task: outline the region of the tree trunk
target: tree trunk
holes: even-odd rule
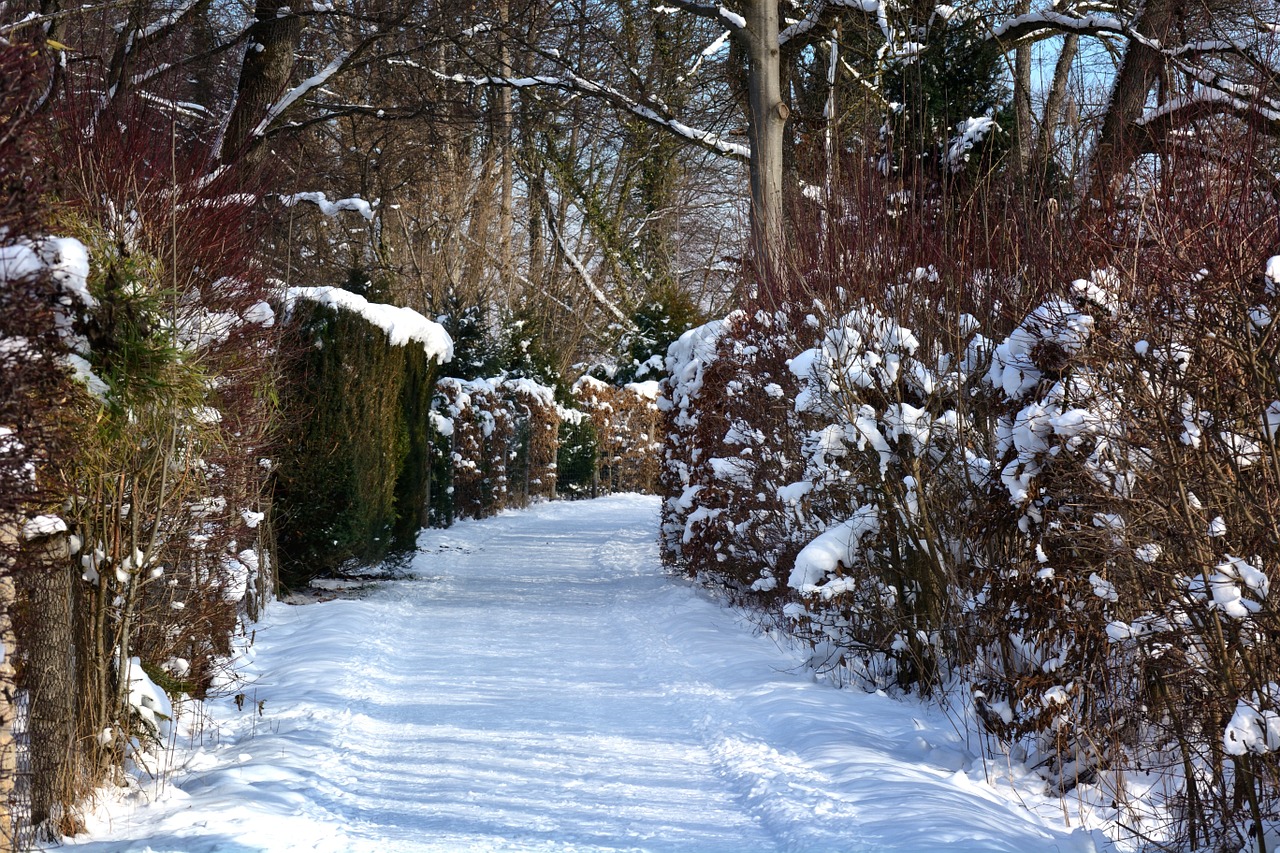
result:
[[[508,87],[501,87],[497,106],[498,113],[495,127],[501,156],[499,234],[499,272],[502,291],[510,297],[514,268],[514,249],[513,245],[514,223],[513,201],[514,197],[513,102],[512,90]],[[508,41],[506,29],[510,19],[510,0],[503,0],[499,5],[499,55],[501,76],[508,77],[512,75],[511,50]]]
[[[750,165],[751,219],[752,240],[759,272],[767,278],[780,272],[783,230],[783,151],[784,129],[790,111],[782,99],[781,76],[781,53],[779,43],[779,13],[777,0],[749,0],[746,4],[746,38],[749,62],[748,81],[748,133],[751,151]]]
[[[31,761],[31,822],[44,838],[54,839],[67,828],[59,825],[74,788],[73,770],[75,687],[71,601],[73,592],[69,549],[64,535],[53,535],[26,543],[30,567],[22,578],[28,617],[24,620],[25,658],[23,685],[29,699],[28,727]]]
[[[257,0],[255,8],[255,22],[250,28],[247,39],[250,46],[244,57],[234,105],[219,146],[218,156],[222,163],[242,159],[252,162],[260,160],[263,155],[259,125],[263,122],[269,109],[285,90],[293,71],[296,51],[300,43],[303,29],[303,19],[293,14],[278,15],[278,10],[286,8],[274,0]]]
[[[1071,68],[1078,48],[1079,36],[1075,32],[1066,36],[1056,64],[1054,74],[1046,100],[1041,128],[1036,143],[1033,159],[1041,179],[1046,175],[1055,149],[1054,138],[1062,115]]]
[[[1013,102],[1015,119],[1015,134],[1014,145],[1016,173],[1020,176],[1026,176],[1030,165],[1033,140],[1031,95],[1031,71],[1032,53],[1030,44],[1021,44],[1015,49]],[[1024,15],[1030,11],[1030,0],[1019,0],[1015,8],[1015,15]]]
[[[14,524],[0,521],[0,849],[17,849],[17,817],[14,813],[14,799],[17,770],[17,745],[14,733],[14,725],[17,714],[16,696],[17,692],[16,671],[13,663],[17,645],[13,622],[13,612],[16,596],[12,573],[14,562],[11,554],[17,546],[17,530]]]
[[[1158,80],[1165,61],[1158,51],[1135,41],[1130,41],[1119,69],[1104,118],[1093,160],[1093,184],[1091,194],[1110,195],[1109,187],[1113,178],[1126,168],[1139,149],[1138,138],[1141,129],[1135,122],[1141,117],[1150,90]],[[1167,43],[1176,21],[1182,0],[1147,0],[1135,25],[1136,30],[1159,44]]]

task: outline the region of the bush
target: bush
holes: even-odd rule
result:
[[[300,341],[300,355],[288,365],[281,393],[282,422],[280,454],[274,477],[282,582],[287,587],[303,586],[313,578],[333,573],[346,563],[372,563],[394,550],[412,548],[428,503],[427,469],[433,440],[427,415],[437,367],[422,346],[393,344],[384,331],[354,311],[300,299],[293,308],[291,321]]]
[[[526,378],[497,378],[466,381],[450,377],[439,381],[433,414],[441,436],[434,449],[433,475],[440,486],[433,490],[433,520],[447,526],[454,517],[484,518],[510,506],[526,506],[532,499],[555,497],[559,478],[558,457],[561,425],[565,411],[555,401],[553,389]]]
[[[586,414],[591,423],[591,434],[595,468],[591,473],[592,492],[652,492],[656,485],[661,444],[657,439],[659,412],[657,404],[658,383],[654,381],[629,383],[619,388],[588,376],[583,376],[572,386],[572,394],[578,409]]]
[[[814,665],[836,666],[875,685],[932,692],[961,679],[972,691],[973,724],[1024,755],[1058,791],[1071,791],[1137,838],[1237,850],[1248,830],[1280,814],[1275,637],[1280,635],[1270,591],[1278,572],[1280,363],[1273,320],[1280,308],[1280,221],[1273,202],[1241,171],[1185,155],[1176,170],[1135,182],[1148,195],[1096,224],[1085,217],[1070,240],[1052,220],[1038,237],[1037,215],[1011,217],[1006,251],[961,214],[936,211],[935,227],[906,222],[856,231],[844,245],[829,236],[819,261],[790,284],[786,304],[818,296],[809,315],[738,314],[683,335],[668,355],[662,542],[667,561],[775,614],[815,648]]]
[[[46,309],[26,316],[36,324],[27,340],[41,347],[38,360],[51,375],[39,420],[69,438],[60,452],[24,437],[26,477],[41,488],[25,496],[22,514],[42,517],[25,528],[18,562],[16,624],[32,754],[30,821],[43,836],[77,830],[76,802],[136,751],[156,742],[162,730],[130,700],[146,669],[162,670],[194,694],[207,689],[242,614],[250,614],[273,584],[262,459],[268,453],[269,399],[276,331],[263,284],[246,260],[252,229],[240,178],[231,171],[201,182],[203,155],[152,131],[156,117],[145,103],[121,97],[102,123],[120,129],[82,148],[61,147],[81,134],[78,96],[68,96],[59,139],[47,141],[39,156],[59,178],[57,213],[25,234],[9,233],[10,248],[23,247],[44,266]],[[137,671],[118,663],[138,659]]]

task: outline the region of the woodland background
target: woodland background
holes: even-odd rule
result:
[[[1066,795],[1085,785],[1113,803],[1115,836],[1138,846],[1231,850],[1262,844],[1277,815],[1280,700],[1275,658],[1280,382],[1274,317],[1280,281],[1280,14],[1268,0],[1013,3],[795,0],[423,3],[117,2],[71,6],[50,2],[0,4],[0,515],[4,551],[0,584],[0,836],[16,847],[74,831],[85,798],[170,736],[171,697],[202,695],[266,599],[320,576],[357,571],[411,546],[417,529],[544,498],[651,489],[665,495],[663,548],[671,563],[812,645],[815,667],[871,685],[964,701],[970,723]]]

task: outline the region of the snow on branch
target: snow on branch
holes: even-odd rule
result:
[[[348,52],[334,59],[320,71],[307,79],[284,95],[280,100],[270,107],[265,115],[251,133],[251,137],[261,137],[270,125],[274,122],[297,101],[308,93],[322,86],[332,77],[340,71],[354,53]]]
[[[373,204],[359,197],[352,197],[329,201],[324,192],[301,192],[289,195],[283,195],[279,197],[282,204],[287,207],[291,207],[300,202],[310,202],[318,206],[325,216],[334,217],[344,211],[351,211],[359,213],[365,220],[372,221],[374,217]]]
[[[1009,43],[1032,37],[1039,37],[1067,33],[1120,36],[1165,56],[1180,70],[1201,85],[1198,92],[1173,99],[1149,111],[1136,122],[1140,125],[1150,125],[1159,120],[1166,120],[1170,125],[1185,122],[1207,114],[1232,111],[1280,129],[1280,101],[1265,95],[1258,86],[1233,81],[1210,69],[1190,62],[1189,58],[1205,54],[1228,53],[1249,54],[1250,45],[1238,40],[1214,40],[1167,46],[1114,17],[1106,15],[1073,16],[1050,10],[1013,17],[991,30],[988,39]]]
[[[887,30],[887,20],[885,7],[882,0],[822,0],[813,6],[809,13],[801,20],[787,27],[779,34],[778,41],[780,46],[815,29],[828,14],[844,9],[875,15],[880,23],[882,31]]]
[[[626,95],[615,88],[598,83],[569,72],[561,76],[541,75],[524,77],[451,75],[432,71],[439,79],[476,86],[502,86],[517,89],[544,87],[600,97],[652,124],[660,127],[716,153],[742,160],[750,160],[750,150],[747,146],[727,141],[712,132],[691,127],[673,118],[664,116],[652,108]]]
[[[558,228],[552,223],[548,223],[561,250],[597,301],[607,310],[628,330],[635,331],[636,326],[621,310],[614,301],[605,294],[596,283],[582,262],[569,246]]]
[[[288,287],[285,293],[286,309],[290,311],[298,298],[336,309],[349,311],[356,314],[386,333],[392,346],[405,346],[413,342],[420,343],[429,358],[439,363],[449,362],[453,356],[453,341],[443,327],[410,308],[369,302],[362,296],[340,288],[322,286],[318,287]]]
[[[719,19],[727,23],[733,28],[737,30],[745,30],[746,26],[745,18],[723,6],[719,6],[717,10]]]
[[[160,18],[148,26],[138,30],[137,35],[139,39],[147,40],[162,34],[168,29],[174,27],[203,0],[187,0],[168,14]]]
[[[730,30],[725,30],[705,48],[701,52],[696,60],[686,73],[679,76],[678,82],[683,82],[687,79],[697,74],[700,70],[705,60],[722,50],[732,33]]]
[[[1143,126],[1152,126],[1159,123],[1172,127],[1178,127],[1200,118],[1222,113],[1235,113],[1274,127],[1273,132],[1280,132],[1280,106],[1272,104],[1267,105],[1245,100],[1229,92],[1214,88],[1204,88],[1192,95],[1176,97],[1150,110],[1134,123]]]
[[[746,29],[746,21],[741,15],[719,4],[707,4],[692,2],[692,0],[670,0],[670,5],[658,7],[654,11],[661,13],[669,11],[673,8],[692,13],[701,17],[718,20],[739,31]]]
[[[1095,15],[1075,16],[1050,10],[1046,10],[1017,16],[1003,22],[991,31],[989,38],[998,41],[1016,41],[1042,31],[1051,34],[1070,32],[1085,34],[1110,33],[1133,36],[1131,30],[1115,17],[1107,15]]]
[[[1199,94],[1191,96],[1201,100],[1205,100],[1199,96],[1212,91],[1222,94],[1224,101],[1230,100],[1237,110],[1244,112],[1254,112],[1270,122],[1280,121],[1280,101],[1268,95],[1257,85],[1234,81],[1210,69],[1196,66],[1182,60],[1175,56],[1173,60],[1180,70],[1196,80],[1203,88]]]

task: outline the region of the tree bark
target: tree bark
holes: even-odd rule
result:
[[[263,155],[259,125],[276,99],[284,92],[292,74],[303,29],[302,18],[294,14],[279,15],[277,10],[286,9],[276,0],[257,0],[255,8],[255,22],[250,28],[247,40],[249,44],[242,65],[235,101],[218,150],[218,157],[223,163],[241,159],[251,162],[259,161]]]
[[[12,555],[18,540],[16,525],[7,521],[0,521],[0,849],[17,849],[17,820],[13,810],[17,765],[17,745],[14,732],[14,724],[17,714],[16,696],[17,692],[16,671],[13,662],[17,647],[13,616],[16,594],[12,573],[14,562]]]
[[[779,12],[777,0],[748,0],[745,35],[749,64],[748,95],[748,133],[751,151],[750,163],[751,225],[753,247],[760,273],[767,278],[780,272],[783,236],[783,153],[784,129],[790,111],[782,99],[781,54],[779,43]]]
[[[1037,138],[1033,159],[1037,169],[1042,177],[1047,172],[1053,155],[1055,134],[1061,120],[1071,68],[1078,48],[1079,34],[1071,33],[1066,36],[1055,66],[1054,74],[1046,100],[1040,132]]]
[[[1126,168],[1139,149],[1138,138],[1141,128],[1135,123],[1142,115],[1148,95],[1164,67],[1164,58],[1158,51],[1134,40],[1130,40],[1116,78],[1093,158],[1093,193],[1107,195],[1112,179]],[[1159,44],[1167,44],[1178,16],[1182,0],[1147,0],[1135,24],[1135,30]]]
[[[501,157],[499,231],[499,273],[504,292],[509,294],[514,268],[514,249],[513,245],[514,225],[513,101],[512,90],[508,87],[502,87],[499,94],[495,127]],[[501,0],[499,7],[499,52],[500,72],[505,78],[512,75],[511,49],[507,35],[507,26],[510,21],[510,0]]]
[[[53,535],[25,543],[30,568],[23,577],[23,594],[29,614],[25,627],[25,662],[23,684],[29,699],[28,727],[31,759],[31,822],[45,838],[54,839],[66,828],[56,824],[64,817],[64,809],[74,792],[75,667],[74,663],[71,604],[73,592],[69,549],[64,535]]]
[[[1015,48],[1013,101],[1016,127],[1014,144],[1016,170],[1018,175],[1025,176],[1029,170],[1033,140],[1031,94],[1031,44],[1024,43]],[[1025,15],[1030,9],[1030,0],[1020,0],[1015,9],[1015,15]]]

